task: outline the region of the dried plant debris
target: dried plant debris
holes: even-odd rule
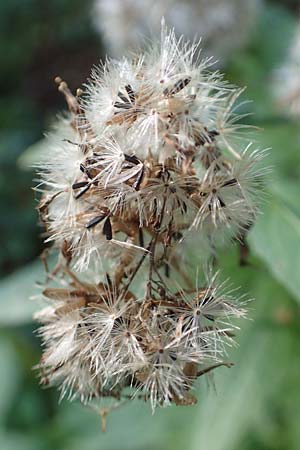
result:
[[[218,281],[218,276],[210,270],[194,279],[188,272],[192,263],[186,254],[188,241],[201,254],[208,248],[208,262],[219,245],[233,239],[242,239],[257,216],[261,185],[265,172],[259,164],[265,152],[251,148],[236,110],[235,103],[241,91],[225,81],[220,73],[211,71],[211,60],[194,58],[198,46],[177,38],[163,23],[161,41],[133,59],[108,60],[93,72],[83,94],[80,90],[74,97],[65,82],[57,78],[59,89],[66,97],[69,113],[59,121],[55,130],[49,134],[47,151],[39,165],[40,218],[45,227],[46,239],[60,252],[56,268],[48,274],[48,283],[42,294],[48,306],[37,314],[44,351],[39,367],[42,384],[58,386],[62,396],[88,403],[109,397],[121,402],[125,399],[139,398],[150,402],[153,410],[158,406],[195,404],[193,389],[198,378],[220,365],[230,366],[226,349],[234,343],[235,319],[245,316],[245,301],[228,284]]]

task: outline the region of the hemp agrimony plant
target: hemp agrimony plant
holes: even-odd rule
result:
[[[42,292],[48,306],[37,314],[44,351],[39,365],[42,383],[59,386],[61,397],[78,398],[85,404],[108,396],[117,400],[139,398],[150,402],[153,410],[158,406],[194,404],[197,399],[191,394],[198,378],[218,366],[227,364],[227,347],[233,343],[235,325],[230,320],[245,316],[244,302],[209,269],[203,270],[199,265],[196,278],[190,276],[191,267],[198,263],[189,257],[190,247],[208,261],[214,259],[218,244],[242,238],[257,214],[257,193],[263,173],[257,166],[264,152],[250,149],[251,145],[240,140],[244,127],[235,111],[235,102],[242,91],[229,84],[219,72],[212,71],[212,59],[200,60],[198,45],[178,40],[163,24],[160,44],[155,43],[143,54],[119,60],[107,60],[101,67],[93,69],[91,79],[74,97],[64,80],[55,79],[69,106],[69,113],[60,119],[55,129],[48,137],[47,153],[39,165],[40,182],[37,189],[42,192],[39,208],[41,220],[45,227],[47,238],[60,253],[54,271],[48,271],[48,284]]]

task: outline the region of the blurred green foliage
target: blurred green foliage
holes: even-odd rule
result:
[[[41,250],[34,197],[31,187],[33,186],[33,171],[19,171],[17,165],[18,158],[27,147],[37,141],[59,109],[65,105],[53,82],[54,77],[58,74],[67,79],[70,85],[75,88],[82,84],[89,73],[89,69],[101,55],[101,47],[99,37],[94,35],[90,25],[91,1],[69,0],[1,0],[0,5],[0,54],[1,58],[0,87],[1,104],[0,109],[0,164],[1,168],[0,185],[0,277],[10,272],[19,266],[33,259]]]
[[[5,278],[0,285],[2,306],[0,316],[0,448],[4,450],[82,450],[180,450],[298,450],[300,439],[299,416],[300,394],[299,378],[300,368],[299,350],[300,328],[300,183],[300,134],[299,125],[279,115],[275,107],[270,87],[272,71],[285,58],[295,25],[295,18],[288,6],[294,9],[294,2],[268,2],[257,24],[253,38],[248,47],[233,55],[225,71],[234,83],[249,86],[243,97],[252,99],[253,103],[246,105],[254,114],[247,119],[250,125],[258,125],[264,130],[255,137],[261,147],[272,147],[266,160],[273,170],[267,182],[263,212],[247,238],[250,249],[249,265],[239,268],[238,246],[221,254],[218,262],[224,278],[229,278],[255,299],[250,305],[249,320],[243,323],[237,338],[239,346],[229,354],[235,365],[232,369],[220,368],[215,372],[216,394],[213,385],[208,389],[204,381],[199,382],[198,405],[189,408],[175,407],[157,411],[153,417],[148,406],[138,401],[115,410],[107,418],[107,433],[101,433],[99,415],[87,408],[64,401],[59,405],[57,391],[40,389],[33,367],[38,362],[40,354],[39,341],[33,334],[32,313],[39,305],[27,299],[39,291],[34,282],[43,282],[43,270],[39,262],[33,262]],[[32,259],[41,250],[31,189],[33,172],[19,170],[15,163],[23,151],[39,139],[50,118],[63,103],[52,84],[52,77],[59,74],[69,81],[72,88],[80,85],[101,53],[99,38],[93,35],[89,19],[90,2],[55,0],[50,2],[34,0],[5,0],[0,3],[0,51],[3,69],[0,75],[1,84],[0,131],[1,194],[0,209],[1,243],[0,274],[5,274]]]

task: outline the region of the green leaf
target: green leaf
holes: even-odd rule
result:
[[[254,320],[246,324],[241,324],[242,331],[237,336],[239,347],[235,352],[230,352],[230,358],[237,364],[230,370],[223,369],[216,372],[215,376],[218,395],[213,392],[208,394],[204,392],[193,425],[194,432],[189,450],[195,450],[204,447],[210,450],[235,450],[275,448],[279,450],[298,448],[289,445],[291,434],[296,428],[291,416],[295,413],[296,406],[299,399],[299,391],[297,387],[297,374],[300,369],[300,360],[295,361],[293,356],[297,351],[299,335],[299,329],[297,325],[293,329],[292,324],[282,323],[276,319],[276,311],[284,304],[291,308],[292,302],[286,291],[277,284],[265,271],[252,268],[238,269],[234,277],[236,282],[245,275],[241,272],[248,272],[252,277],[250,289],[251,293],[256,299],[252,307]],[[293,429],[288,425],[293,422]]]
[[[269,184],[268,189],[271,193],[281,200],[286,206],[290,208],[300,217],[300,201],[299,203],[300,195],[300,184],[298,180],[293,180],[284,178],[280,178]]]
[[[36,286],[36,282],[42,282],[45,277],[44,269],[40,260],[39,260],[32,263],[10,275],[0,282],[1,301],[0,320],[0,326],[12,326],[28,323],[32,321],[32,315],[40,306],[38,301],[29,300],[31,297],[39,293],[40,291]]]
[[[29,436],[28,433],[12,432],[5,432],[0,429],[0,440],[3,449],[8,450],[40,450],[41,448],[48,449],[45,445],[45,443],[42,439],[38,439],[33,436]]]
[[[23,170],[32,170],[33,166],[39,162],[40,162],[41,158],[41,157],[44,153],[48,145],[46,139],[41,139],[28,147],[20,156],[17,161],[18,167]]]
[[[16,394],[19,388],[21,375],[20,372],[20,365],[16,351],[11,341],[3,336],[1,336],[0,347],[0,362],[1,360],[0,369],[0,424],[5,420],[5,416],[7,412],[11,406],[12,401]]]
[[[264,261],[269,269],[277,280],[284,285],[287,290],[300,302],[300,279],[299,275],[300,261],[300,218],[279,199],[273,197],[272,201],[268,203],[261,217],[259,217],[254,227],[249,234],[248,241],[252,250],[258,257]]]
[[[279,176],[293,176],[298,179],[299,178],[300,156],[299,147],[300,149],[300,136],[298,123],[289,122],[285,122],[282,120],[272,124],[262,123],[263,132],[258,135],[257,137],[262,148],[271,148],[265,163],[271,165],[273,173]]]

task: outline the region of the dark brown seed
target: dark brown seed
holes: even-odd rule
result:
[[[112,286],[112,281],[110,276],[107,272],[106,275],[107,282],[110,288],[112,288],[113,284]]]
[[[118,97],[125,103],[129,103],[127,96],[125,96],[120,90],[118,93]]]
[[[176,241],[180,241],[178,240],[182,239],[183,236],[181,232],[174,232],[172,236],[172,238]]]
[[[104,223],[103,229],[103,233],[106,237],[107,240],[111,240],[112,238],[112,228],[111,224],[110,219],[108,216],[106,220]]]
[[[139,189],[144,176],[144,167],[143,165],[134,183],[133,182],[133,187],[137,192]]]
[[[134,155],[132,155],[124,154],[124,156],[126,161],[136,165],[140,164],[140,162],[138,158]]]
[[[170,276],[170,268],[169,264],[166,263],[165,266],[165,275],[168,279]]]
[[[130,85],[126,85],[125,88],[131,102],[132,103],[136,102],[135,101],[135,95],[133,90],[131,86]]]
[[[87,229],[93,228],[95,226],[103,220],[104,220],[106,216],[107,215],[103,213],[102,215],[96,216],[92,219],[85,225]]]
[[[223,187],[229,186],[233,186],[233,185],[237,184],[237,180],[234,178],[231,179],[225,182],[222,186]]]
[[[88,185],[90,183],[87,181],[80,181],[82,182],[77,182],[72,185],[72,189],[76,190],[77,189]]]
[[[215,320],[213,316],[212,315],[204,314],[204,317],[211,321],[214,321]]]
[[[226,205],[220,197],[218,197],[218,199],[220,203],[220,205],[221,207],[225,207]]]
[[[191,79],[191,77],[186,77],[186,78],[178,80],[171,89],[168,88],[164,89],[163,94],[166,96],[170,96],[174,95],[179,92],[183,89],[190,83]]]
[[[142,228],[139,228],[139,243],[140,247],[144,247],[144,237]]]
[[[75,199],[78,199],[87,192],[91,185],[90,184],[90,183],[86,185],[79,193],[75,195]]]
[[[206,296],[201,302],[201,306],[202,306],[208,303],[208,302],[212,302],[214,299],[214,297],[212,296]]]
[[[121,109],[129,109],[131,108],[131,104],[127,101],[127,103],[117,102],[114,103],[114,107]]]

